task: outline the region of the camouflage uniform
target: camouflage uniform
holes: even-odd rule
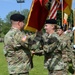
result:
[[[72,30],[71,32],[67,32],[66,35],[70,41],[69,46],[70,50],[69,54],[68,54],[71,59],[72,63],[72,67],[75,73],[75,50],[73,48],[73,44],[74,38]]]
[[[20,73],[25,73],[23,74],[22,75],[29,75],[29,71],[31,68],[31,64],[32,66],[31,61],[31,53],[28,47],[30,46],[26,43],[28,43],[27,39],[25,42],[22,42],[22,37],[23,37],[27,36],[21,31],[17,29],[13,28],[12,27],[6,35],[5,34],[4,41],[4,52],[6,59],[8,63],[8,69],[10,74],[13,75],[19,75],[17,74],[21,75]]]
[[[61,41],[57,34],[55,33],[52,34],[47,37],[46,35],[45,39],[44,43],[45,42],[43,49],[44,49],[44,54],[45,60],[44,61],[45,63],[44,64],[47,69],[48,69],[49,73],[49,75],[67,75],[67,72],[63,69],[66,67],[66,63],[63,62],[62,56],[62,52],[63,48],[66,46],[65,42],[63,47],[63,43],[61,43]],[[50,43],[49,41],[50,38]]]
[[[66,67],[64,68],[66,72],[67,71],[68,73],[69,66],[69,62],[72,61],[73,57],[73,53],[71,47],[71,42],[68,36],[64,34],[63,33],[60,37],[62,43],[66,43],[67,44],[65,48],[63,49],[62,54],[62,58],[64,62],[65,64],[66,62]]]
[[[73,49],[72,44],[72,34],[74,33],[70,32],[70,33],[62,34],[64,35],[60,36],[62,43],[65,42],[67,43],[65,44],[67,44],[62,53],[62,56],[63,60],[67,65],[65,69],[68,70],[69,68],[69,63],[70,65],[72,61],[72,65],[74,72],[75,70],[75,62]]]

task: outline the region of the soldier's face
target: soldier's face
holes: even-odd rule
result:
[[[62,29],[58,29],[57,32],[57,33],[59,36],[62,35],[63,31]]]
[[[46,33],[49,33],[52,29],[53,31],[53,26],[50,24],[45,24],[44,28],[46,31]]]

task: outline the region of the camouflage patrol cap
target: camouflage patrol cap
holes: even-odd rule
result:
[[[25,16],[21,14],[15,13],[17,14],[14,14],[10,16],[10,20],[17,21],[23,21],[25,18]]]
[[[50,19],[46,20],[45,24],[57,24],[57,21],[54,19]]]

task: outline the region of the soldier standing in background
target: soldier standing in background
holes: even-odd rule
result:
[[[64,70],[68,72],[69,65],[69,61],[71,61],[71,58],[69,57],[70,55],[69,56],[70,52],[70,51],[66,46],[65,48],[62,52],[62,57],[63,61],[66,65],[64,66],[67,66],[63,69],[66,69]],[[68,36],[64,33],[64,29],[63,26],[59,26],[57,30],[57,34],[58,34],[62,43],[68,42],[68,45],[70,42],[71,44],[70,39],[67,39],[70,37],[66,37]],[[70,44],[69,46],[71,47]]]
[[[4,39],[4,52],[6,59],[8,63],[8,67],[9,73],[11,75],[29,75],[29,70],[30,70],[32,65],[31,62],[31,53],[29,48],[27,47],[29,47],[27,43],[28,43],[27,39],[27,35],[26,37],[25,33],[22,32],[22,31],[24,27],[24,21],[25,17],[23,15],[19,14],[13,14],[12,16],[11,14],[10,21],[11,19],[11,24],[12,24],[11,28],[5,36]]]
[[[57,32],[57,33],[59,36],[62,43],[65,43],[66,41],[67,45],[62,52],[62,58],[64,62],[65,64],[66,62],[66,67],[64,68],[66,72],[67,71],[68,73],[69,65],[70,64],[72,64],[69,62],[72,62],[73,69],[75,72],[75,61],[74,56],[73,49],[71,45],[72,45],[72,39],[73,31],[72,33],[71,29],[66,30],[66,33],[64,33],[64,30],[62,26],[59,26]]]

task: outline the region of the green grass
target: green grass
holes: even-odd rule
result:
[[[48,75],[47,72],[47,71],[48,70],[44,69],[44,65],[43,62],[44,64],[43,55],[42,57],[36,56],[35,55],[33,59],[34,67],[30,72],[30,75]]]
[[[49,75],[46,73],[48,73],[46,69],[45,70],[43,64],[44,66],[43,62],[44,64],[44,60],[43,56],[34,56],[33,58],[34,68],[30,71],[30,75]],[[8,72],[7,63],[3,53],[3,43],[0,43],[0,75],[9,75]]]
[[[3,53],[3,43],[0,43],[0,75],[9,75],[8,72],[6,60]]]

